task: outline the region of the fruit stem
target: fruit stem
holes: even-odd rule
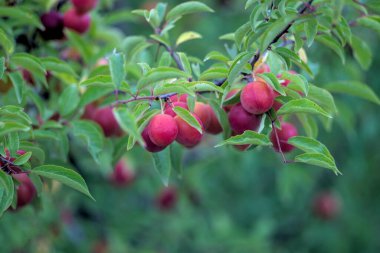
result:
[[[270,113],[267,113],[267,115],[271,121],[272,128],[274,132],[276,140],[278,147],[279,152],[281,155],[283,162],[284,163],[289,163],[286,159],[286,158],[283,152],[282,153],[281,145],[278,135],[277,130],[274,124],[275,120],[271,117]]]

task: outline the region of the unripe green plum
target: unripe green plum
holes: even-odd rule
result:
[[[235,133],[240,134],[244,132],[246,130],[251,130],[256,131],[260,125],[261,120],[261,116],[252,114],[248,112],[243,108],[241,104],[238,104],[233,106],[228,114],[228,117],[230,125],[232,129]]]
[[[159,152],[165,149],[165,147],[161,147],[154,144],[151,140],[148,133],[148,125],[143,131],[141,135],[145,143],[145,145],[144,147],[147,151],[152,153]]]
[[[264,82],[260,81],[253,81],[255,82],[248,83],[242,90],[240,98],[241,98],[241,103],[244,109],[249,112],[255,114],[262,114],[270,110],[273,105],[275,96],[273,89],[269,85]]]
[[[177,124],[178,128],[178,134],[176,140],[179,143],[186,147],[191,148],[195,146],[200,143],[201,140],[203,135],[203,132],[201,133],[195,128],[190,125],[184,120],[178,116],[174,118]],[[196,119],[202,127],[202,131],[204,129],[201,120],[194,114],[192,114]]]
[[[161,147],[165,147],[171,144],[176,138],[178,133],[178,129],[177,124],[173,117],[169,115],[165,114],[158,114],[153,117],[150,122],[148,127],[148,133],[151,140],[154,144]]]
[[[88,12],[96,7],[98,0],[71,0],[71,1],[73,5],[77,11],[78,13],[83,14]]]
[[[285,153],[288,152],[292,151],[294,148],[294,146],[288,143],[288,139],[290,139],[290,138],[298,135],[298,131],[296,127],[293,124],[285,122],[281,122],[281,129],[276,129],[277,134],[279,143],[280,143],[281,151]],[[275,151],[280,152],[279,146],[277,140],[276,135],[274,130],[272,130],[270,137],[272,143],[275,150]]]
[[[80,34],[84,34],[89,29],[90,25],[91,19],[90,15],[86,14],[81,15],[83,14],[78,13],[76,9],[72,8],[65,12],[63,18],[65,28],[66,27]]]

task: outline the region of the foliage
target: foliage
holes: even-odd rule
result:
[[[337,93],[359,97],[379,105],[379,98],[371,87],[359,80],[330,79],[324,83],[317,83],[314,78],[318,72],[308,55],[313,50],[329,50],[329,58],[339,60],[342,65],[354,58],[363,70],[368,70],[372,61],[372,49],[355,28],[365,28],[378,33],[380,25],[377,2],[312,0],[308,1],[278,0],[249,1],[244,4],[249,17],[233,31],[219,37],[225,44],[225,51],[210,46],[204,57],[183,50],[196,43],[207,43],[202,33],[190,25],[190,29],[175,31],[187,18],[201,15],[208,18],[219,14],[205,3],[194,1],[180,3],[176,7],[161,3],[149,10],[142,9],[106,14],[102,12],[107,3],[100,3],[92,13],[91,28],[86,34],[65,27],[64,38],[51,40],[43,36],[48,30],[40,19],[40,15],[54,9],[62,13],[71,7],[71,2],[39,1],[8,1],[0,7],[0,41],[1,47],[0,70],[0,123],[1,192],[0,215],[17,206],[17,190],[20,183],[13,176],[17,174],[28,174],[36,187],[38,196],[53,194],[56,181],[81,192],[92,199],[92,192],[80,174],[88,170],[87,166],[104,167],[96,172],[103,176],[110,174],[112,169],[125,154],[135,154],[140,157],[146,142],[142,133],[153,117],[174,104],[174,97],[187,94],[186,107],[173,106],[174,113],[201,134],[206,135],[207,129],[194,113],[197,101],[210,105],[222,129],[220,136],[202,136],[206,147],[200,145],[187,152],[186,147],[174,143],[159,152],[149,154],[157,172],[157,176],[166,186],[177,177],[185,178],[186,161],[182,161],[188,152],[216,148],[214,152],[228,152],[226,145],[247,145],[246,152],[274,153],[270,136],[272,131],[280,142],[276,130],[281,128],[282,122],[291,121],[297,126],[299,135],[285,140],[296,149],[288,155],[280,149],[282,160],[287,166],[298,168],[298,163],[323,167],[338,175],[345,172],[344,165],[336,164],[334,154],[320,141],[319,132],[331,129],[335,120],[345,121],[344,109],[349,103],[336,102]],[[275,101],[282,105],[279,109],[273,108],[262,114],[260,128],[233,134],[225,107],[240,102],[240,91],[246,84],[263,79],[276,94]],[[152,30],[148,35],[125,35],[114,26],[128,19],[145,20]],[[86,115],[92,106],[111,111],[110,115],[96,111],[93,117]],[[84,163],[77,150],[84,150],[90,158]],[[238,88],[238,95],[228,97],[229,92]],[[268,66],[271,71],[258,71],[264,66]],[[39,198],[32,203],[38,210]]]

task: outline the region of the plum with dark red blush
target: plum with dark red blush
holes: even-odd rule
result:
[[[255,82],[248,83],[242,90],[240,97],[243,108],[247,111],[254,114],[262,114],[270,110],[274,102],[275,94],[273,90],[269,85],[264,82],[260,81],[253,81]]]
[[[171,102],[182,102],[187,103],[188,94],[183,94],[179,96],[178,95],[174,95],[170,97]]]
[[[34,85],[35,83],[34,79],[30,71],[26,70],[27,69],[22,69],[22,74],[24,81],[25,81],[30,84]]]
[[[341,203],[339,199],[334,195],[332,193],[326,192],[327,193],[322,193],[317,196],[314,200],[313,207],[313,211],[316,216],[322,219],[327,220],[331,219],[335,217],[339,214],[341,207]]]
[[[89,29],[91,21],[91,19],[90,15],[86,14],[80,15],[82,14],[78,13],[76,9],[72,8],[65,12],[63,18],[65,28],[66,27],[80,34],[86,33],[88,29]]]
[[[147,151],[152,153],[159,152],[165,149],[165,147],[161,147],[154,144],[151,140],[148,133],[148,125],[143,131],[141,135],[145,143],[145,147],[144,147]]]
[[[21,174],[14,174],[13,177],[20,183],[17,187],[16,189],[17,193],[17,205],[16,210],[21,208],[31,203],[33,200],[36,194],[36,189],[32,182],[28,176],[27,174],[23,173]]]
[[[113,184],[117,186],[125,186],[131,184],[135,178],[135,174],[133,170],[129,168],[129,167],[125,161],[124,160],[120,160],[116,165],[113,172],[110,177]]]
[[[113,113],[113,111],[111,107],[107,106],[107,107],[97,109],[95,113],[94,112],[93,117],[92,119],[100,125],[103,130],[104,134],[108,137],[113,136],[118,136],[122,135],[122,131]]]
[[[40,19],[44,27],[44,30],[40,32],[43,39],[48,40],[56,40],[61,39],[64,37],[63,30],[64,26],[63,17],[59,12],[54,11],[50,11],[41,15]]]
[[[170,210],[174,207],[176,203],[178,198],[177,195],[177,189],[173,187],[166,187],[160,192],[156,200],[158,208],[162,210]]]
[[[210,113],[210,121],[209,125],[205,130],[207,133],[215,135],[220,133],[224,130],[223,129],[214,111],[210,105],[206,105],[209,107]]]
[[[287,122],[282,122],[281,125],[281,129],[276,128],[276,130],[281,149],[282,152],[286,153],[292,151],[294,148],[294,146],[288,143],[288,140],[293,137],[298,135],[298,131],[296,127],[292,124]],[[276,134],[274,130],[272,130],[270,137],[270,139],[276,152],[280,152],[279,146],[277,141]]]
[[[71,1],[73,5],[77,11],[78,13],[83,14],[88,12],[96,7],[98,0],[71,0]]]
[[[248,112],[243,108],[241,104],[238,104],[233,106],[228,114],[228,118],[231,128],[235,133],[240,134],[244,132],[246,130],[253,130],[253,131],[257,130],[260,125],[261,120],[261,116],[255,115]]]
[[[284,105],[280,102],[275,100],[272,107],[275,111],[277,111]]]
[[[178,134],[176,140],[179,143],[188,148],[191,148],[199,144],[203,136],[203,130],[201,134],[196,128],[195,128],[190,125],[184,120],[178,116],[174,118],[177,124],[178,128]],[[198,121],[202,128],[202,130],[204,129],[201,120],[193,113],[194,118]]]
[[[158,146],[165,147],[171,144],[176,138],[178,133],[178,129],[177,124],[173,117],[169,115],[165,114],[159,114],[154,116],[151,120],[149,124],[149,129],[148,133],[151,140],[154,144]]]
[[[208,128],[210,124],[212,108],[208,105],[204,103],[200,102],[196,102],[194,108],[194,114],[198,116],[202,123],[204,127],[204,128]]]
[[[239,92],[239,89],[234,89],[230,91],[229,91],[227,95],[226,96],[225,100],[228,100],[229,99]],[[233,107],[233,104],[229,104],[231,105],[226,105],[223,107],[225,111],[229,112],[228,111]]]
[[[285,79],[281,84],[282,86],[287,87],[290,83],[291,81],[287,79]],[[289,72],[289,74],[297,74],[297,72],[293,70],[291,70],[287,72]],[[282,78],[282,74],[277,75],[278,78],[280,79]]]
[[[86,105],[84,111],[84,113],[83,113],[81,118],[83,119],[87,119],[92,120],[97,110],[97,106],[95,104],[91,103],[91,104]]]
[[[165,105],[164,113],[173,117],[177,116],[176,115],[176,114],[173,109],[175,107],[181,107],[187,110],[189,109],[187,103],[178,101],[177,102],[167,103]]]

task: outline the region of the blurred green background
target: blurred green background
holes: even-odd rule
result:
[[[110,184],[99,165],[94,164],[79,144],[73,147],[80,160],[77,167],[85,178],[96,201],[96,203],[67,188],[58,186],[55,194],[45,193],[39,210],[28,207],[16,213],[8,212],[0,221],[0,252],[117,252],[161,253],[182,252],[190,253],[255,252],[335,252],[380,252],[380,180],[379,163],[380,115],[378,106],[350,96],[335,96],[339,115],[328,132],[320,125],[319,138],[331,151],[343,176],[335,176],[332,172],[310,166],[295,164],[283,165],[279,155],[266,149],[240,152],[231,147],[212,148],[222,137],[207,136],[205,141],[197,148],[185,151],[183,178],[178,178],[174,172],[170,184],[178,190],[178,202],[172,210],[161,210],[157,207],[156,199],[163,186],[153,166],[149,154],[138,147],[125,155],[130,167],[136,171],[136,181],[125,187],[116,187]],[[184,44],[179,49],[202,59],[211,50],[224,50],[224,42],[217,37],[233,31],[248,19],[250,13],[244,10],[245,1],[241,0],[204,1],[217,11],[213,14],[191,15],[181,20],[173,32],[176,36],[183,31],[192,30],[203,35],[203,39]],[[350,55],[345,65],[328,49],[324,49],[317,44],[307,50],[309,60],[317,74],[314,83],[321,86],[329,81],[344,80],[360,80],[370,85],[376,93],[380,94],[378,71],[380,67],[380,46],[378,37],[368,30],[359,30],[360,37],[370,43],[374,56],[372,66],[365,73]],[[341,211],[331,219],[322,219],[313,213],[313,202],[317,195],[324,192],[333,193],[341,204]],[[138,34],[150,35],[150,27],[141,19],[126,15],[126,22],[117,24],[126,36]],[[115,5],[109,0],[102,2],[101,16],[115,9],[125,8],[132,9],[144,7],[144,1],[120,1]],[[169,7],[182,2],[170,0]]]

